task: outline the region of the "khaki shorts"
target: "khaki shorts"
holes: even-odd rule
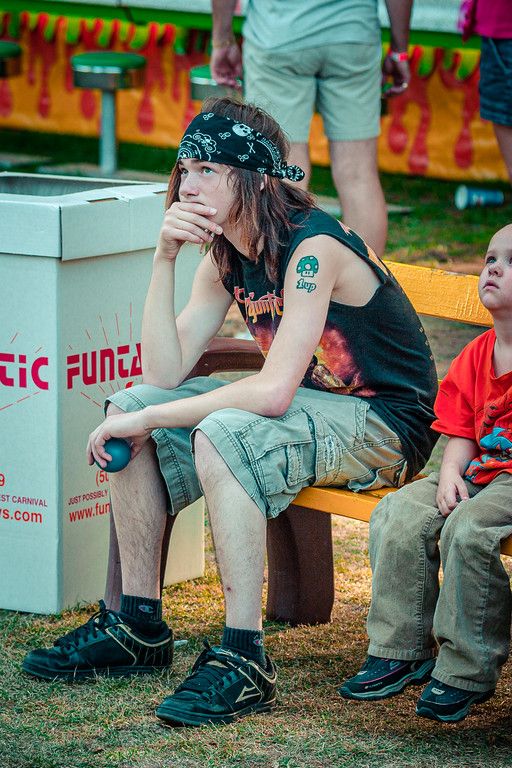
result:
[[[244,94],[247,101],[256,103],[270,113],[278,122],[293,143],[308,143],[312,115],[316,109],[322,116],[326,136],[332,141],[346,141],[363,140],[378,137],[380,128],[381,44],[342,43],[284,53],[262,50],[245,41],[243,50],[244,60]]]
[[[275,517],[290,504],[302,488],[312,485],[346,486],[355,491],[403,484],[407,469],[399,438],[362,399],[300,388],[286,413],[278,418],[271,418],[238,409],[222,409],[211,414],[198,424],[195,430],[201,430],[211,441],[233,474],[266,517]],[[169,512],[174,515],[202,495],[195,469],[192,449],[194,429],[159,429],[152,431],[160,467],[169,494]],[[124,411],[135,411],[144,407],[193,396],[224,386],[226,382],[207,377],[198,377],[184,383],[174,390],[165,390],[149,385],[140,385],[118,392],[107,400]]]

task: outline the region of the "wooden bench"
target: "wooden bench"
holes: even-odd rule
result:
[[[368,522],[371,512],[381,498],[396,489],[381,489],[376,491],[357,493],[341,488],[310,487],[301,491],[293,503],[277,519],[269,521],[267,538],[268,576],[267,619],[288,622],[292,624],[313,624],[329,622],[334,599],[333,557],[330,515],[334,514]],[[459,274],[436,269],[390,262],[385,262],[402,286],[418,313],[445,319],[489,327],[492,323],[490,315],[479,302],[476,276]],[[213,341],[189,376],[208,375],[221,371],[257,370],[262,366],[263,359],[254,342],[218,337]],[[107,599],[114,608],[120,592],[120,566],[113,517],[111,515],[111,537],[107,591]],[[173,519],[169,518],[162,554],[163,574]],[[512,556],[512,537],[505,541],[501,551]]]

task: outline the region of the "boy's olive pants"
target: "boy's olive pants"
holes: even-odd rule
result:
[[[432,676],[443,683],[471,691],[486,691],[494,688],[509,651],[512,601],[509,578],[500,559],[500,542],[512,533],[512,474],[499,474],[488,486],[478,486],[466,481],[470,499],[459,504],[446,519],[436,507],[436,495],[439,476],[436,472],[428,477],[412,483],[385,497],[373,511],[370,523],[370,560],[373,573],[372,602],[368,618],[369,653],[378,657],[407,660],[429,658],[436,654],[436,640],[439,647],[437,662]],[[444,574],[441,588],[439,584],[440,563]]]

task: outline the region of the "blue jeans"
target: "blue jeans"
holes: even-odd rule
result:
[[[512,474],[499,474],[488,486],[478,486],[466,481],[470,499],[460,503],[446,519],[440,514],[435,503],[439,476],[436,472],[427,478],[414,482],[383,499],[374,510],[370,522],[370,558],[373,575],[372,602],[368,617],[369,654],[381,657],[408,660],[423,659],[435,656],[438,644],[438,654],[433,676],[442,682],[469,691],[486,691],[495,687],[500,669],[509,654],[512,601],[509,578],[501,562],[500,542],[512,533]],[[441,563],[444,575],[442,586],[438,583]]]

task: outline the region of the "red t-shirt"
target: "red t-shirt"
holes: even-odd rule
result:
[[[512,0],[477,0],[476,4],[475,31],[479,34],[488,37],[508,39],[506,38],[512,38]]]
[[[494,373],[493,353],[496,336],[493,328],[470,342],[453,361],[447,375],[441,384],[434,407],[436,419],[432,425],[434,430],[450,436],[456,436],[476,440],[482,452],[469,465],[465,473],[467,479],[478,485],[488,484],[501,472],[512,472],[512,371],[497,378]]]

